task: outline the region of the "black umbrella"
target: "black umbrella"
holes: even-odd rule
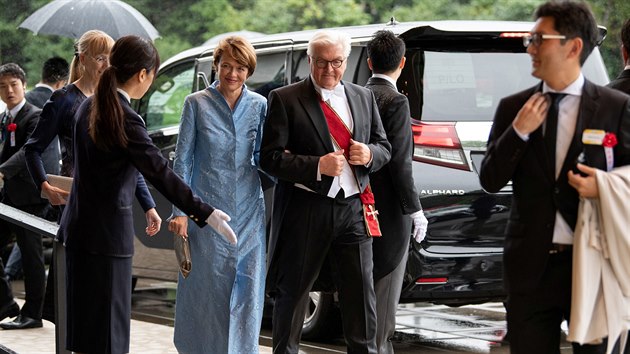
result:
[[[119,0],[54,0],[36,11],[22,22],[19,27],[31,30],[36,34],[51,34],[74,38],[78,38],[87,31],[94,29],[103,31],[115,39],[132,34],[153,40],[159,37],[159,33],[155,28],[141,13],[131,6]]]

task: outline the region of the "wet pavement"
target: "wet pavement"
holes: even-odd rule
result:
[[[457,354],[478,353],[509,354],[509,344],[503,340],[506,334],[505,310],[502,303],[490,303],[457,307],[451,307],[426,303],[417,303],[413,304],[402,304],[398,307],[396,334],[393,340],[394,349],[397,354],[419,353],[452,353]],[[174,321],[176,283],[142,279],[137,282],[132,299],[132,320],[172,326]],[[300,348],[302,354],[346,353],[342,337],[323,342],[303,341]],[[272,345],[269,321],[265,320],[260,337],[261,353],[269,353]],[[24,299],[23,282],[15,281],[13,286],[16,297]],[[564,339],[561,348],[561,353],[572,353],[570,345]],[[174,352],[166,349],[164,353]]]
[[[393,343],[396,354],[417,353],[480,353],[509,354],[509,344],[503,340],[506,333],[505,310],[502,303],[490,303],[457,307],[451,307],[426,303],[416,303],[414,304],[400,304],[397,314],[397,329]],[[173,325],[175,290],[176,284],[146,280],[142,280],[137,284],[133,299],[133,319]],[[346,353],[342,337],[324,342],[302,341],[300,349],[302,354],[331,353]],[[260,335],[260,346],[271,347],[271,331],[266,320]],[[572,353],[570,345],[564,340],[561,346],[561,353]]]

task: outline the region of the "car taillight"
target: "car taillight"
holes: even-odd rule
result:
[[[448,278],[444,277],[440,277],[438,278],[418,278],[415,283],[418,285],[437,284],[445,284],[448,282]]]
[[[448,167],[469,171],[470,169],[466,159],[459,139],[455,127],[455,123],[435,123],[413,122],[412,128],[414,143],[414,151],[413,156],[414,160],[433,164]]]

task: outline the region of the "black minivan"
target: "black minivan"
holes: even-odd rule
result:
[[[410,123],[414,136],[414,178],[429,225],[426,239],[421,243],[415,242],[410,235],[409,256],[400,302],[427,302],[457,305],[503,300],[502,262],[503,234],[510,208],[511,184],[496,194],[486,193],[479,184],[477,170],[484,153],[496,106],[501,98],[535,84],[537,80],[530,75],[531,64],[521,38],[534,26],[532,22],[449,21],[395,23],[338,28],[352,36],[352,49],[344,79],[364,86],[371,74],[367,65],[365,45],[376,30],[389,29],[399,35],[407,44],[407,64],[398,82],[398,89],[409,98],[411,112]],[[164,62],[153,85],[142,99],[133,103],[146,122],[150,135],[166,157],[173,161],[182,106],[186,95],[205,88],[212,82],[214,75],[212,71],[213,48],[202,46],[185,51]],[[251,39],[259,57],[256,71],[247,81],[248,88],[266,96],[272,89],[304,79],[309,73],[306,51],[307,43],[316,30],[262,36]],[[177,269],[172,246],[172,236],[165,229],[153,238],[144,237],[144,216],[138,206],[135,210],[137,231],[134,276],[177,280]],[[335,309],[334,292],[327,281],[320,281],[312,293],[303,335],[311,338],[323,335],[335,326],[330,323]],[[609,81],[599,50],[595,49],[582,68],[586,78],[602,86]],[[171,213],[171,204],[152,188],[161,217],[166,218]],[[273,183],[261,176],[268,203],[273,190]],[[601,39],[606,35],[602,27]]]

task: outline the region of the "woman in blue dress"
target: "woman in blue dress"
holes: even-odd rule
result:
[[[215,49],[214,56],[218,80],[206,89],[189,95],[184,104],[174,166],[174,170],[190,185],[194,192],[231,216],[230,225],[239,237],[238,245],[232,245],[210,228],[200,229],[187,224],[186,214],[175,208],[168,229],[179,235],[193,235],[189,238],[193,268],[188,278],[179,277],[176,303],[174,343],[180,353],[233,353],[237,354],[258,353],[258,339],[262,317],[264,297],[265,251],[265,216],[263,195],[258,170],[258,159],[267,100],[260,95],[248,90],[244,82],[254,71],[256,64],[255,50],[243,37],[231,36],[222,40]]]

